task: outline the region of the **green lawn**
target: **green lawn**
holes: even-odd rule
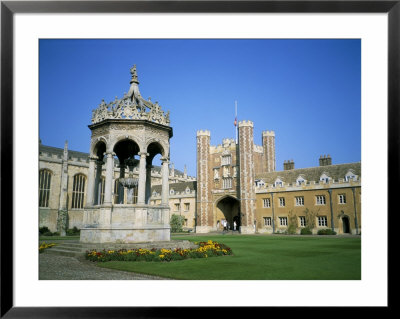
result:
[[[39,236],[39,240],[40,242],[45,241],[49,241],[66,240],[79,240],[80,238],[80,236],[78,235],[76,236]]]
[[[329,280],[361,280],[361,238],[353,237],[331,237],[315,236],[309,237],[293,236],[253,236],[249,235],[231,236],[216,236],[175,236],[171,239],[184,239],[194,241],[206,241],[210,239],[228,245],[233,251],[234,255],[218,257],[167,262],[114,262],[98,263],[99,267],[156,275],[176,279],[201,280]]]

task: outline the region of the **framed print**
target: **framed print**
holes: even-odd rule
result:
[[[309,311],[311,307],[336,307],[328,311],[342,311],[341,307],[378,307],[382,310],[390,310],[388,267],[389,257],[389,213],[393,206],[394,182],[398,177],[399,36],[400,1],[275,1],[2,1],[1,6],[1,196],[1,317],[182,317],[199,310],[211,311],[219,315],[240,311],[253,311],[247,307],[285,307],[297,314]],[[315,275],[309,268],[296,277],[243,276],[213,278],[204,271],[203,277],[179,276],[164,280],[100,280],[96,277],[52,277],[57,271],[45,275],[38,264],[37,231],[63,236],[80,234],[78,246],[113,242],[115,250],[125,248],[124,244],[169,239],[172,219],[164,217],[164,211],[180,221],[176,223],[197,235],[248,236],[301,235],[304,227],[315,223],[309,232],[313,235],[326,233],[356,238],[361,258],[346,260],[359,266],[356,276],[341,268],[332,277]],[[319,167],[287,159],[292,152],[306,159],[317,145],[336,145],[341,152],[319,158]],[[139,82],[154,84],[168,104],[177,104],[175,114],[155,98],[140,96]],[[120,74],[122,60],[130,85],[122,93]],[[310,219],[298,210],[306,206],[317,213]],[[262,136],[262,145],[243,142],[252,139],[253,134]],[[301,55],[307,63],[304,69],[295,59]],[[127,216],[133,209],[138,212],[133,223]],[[320,259],[321,265],[332,263],[327,255]],[[105,223],[112,225],[110,235],[103,231]],[[174,153],[179,144],[188,154]],[[302,135],[306,129],[317,141]],[[72,142],[53,142],[59,136]],[[129,122],[139,126],[133,129],[123,126]],[[319,81],[308,84],[312,73]],[[274,85],[281,81],[285,83],[280,91]],[[224,86],[213,85],[220,76]],[[332,90],[322,96],[323,85]],[[166,258],[163,252],[157,252],[157,259]],[[280,127],[289,133],[275,133]],[[226,272],[235,273],[226,263]],[[285,139],[292,143],[282,147]],[[279,62],[287,68],[276,68]],[[100,105],[92,107],[97,98]]]

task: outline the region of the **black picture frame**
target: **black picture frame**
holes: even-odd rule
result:
[[[197,313],[197,309],[182,307],[155,307],[151,308],[139,307],[124,307],[120,308],[106,307],[14,307],[13,300],[14,291],[13,286],[13,201],[8,199],[13,198],[13,53],[13,18],[15,13],[104,13],[137,12],[184,13],[241,12],[296,13],[300,12],[313,13],[388,13],[388,19],[388,162],[388,212],[394,209],[394,199],[397,195],[395,184],[399,179],[398,165],[399,161],[399,128],[397,123],[399,119],[400,91],[400,0],[390,1],[371,0],[341,1],[318,0],[298,1],[264,0],[256,1],[167,1],[1,1],[1,244],[1,317],[8,318],[151,318],[165,317],[170,318],[190,317]],[[202,311],[202,315],[223,315],[252,313],[255,309],[219,307]],[[299,316],[309,314],[307,307],[293,307],[285,309],[285,313],[295,313]],[[379,307],[379,311],[390,311],[392,302],[388,293],[388,307]],[[328,311],[334,315],[343,315],[341,309],[333,308]],[[388,233],[391,234],[389,227],[393,227],[393,223],[388,222]],[[390,265],[389,250],[388,252],[388,265]],[[388,287],[392,283],[388,279]],[[390,241],[388,236],[388,251]],[[322,312],[327,309],[317,309]],[[356,309],[358,315],[360,309]]]

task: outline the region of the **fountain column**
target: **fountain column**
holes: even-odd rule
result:
[[[149,204],[149,202],[151,195],[151,170],[152,166],[151,164],[147,164],[146,167],[146,179],[145,202],[147,204]]]
[[[105,184],[105,188],[104,203],[106,205],[111,205],[112,203],[112,184],[113,180],[114,162],[113,157],[114,153],[112,152],[107,152],[106,174]]]
[[[99,205],[101,203],[98,201],[99,195],[99,185],[101,178],[103,161],[99,160],[97,160],[96,163],[96,173],[93,189],[94,187],[93,196],[93,202],[95,205]]]
[[[164,158],[162,160],[162,200],[161,204],[164,205],[168,205],[169,189],[169,185],[168,181],[169,175],[169,164],[168,159]]]
[[[94,202],[93,200],[94,198],[95,172],[95,164],[96,158],[92,157],[89,157],[89,161],[88,180],[88,186],[86,206],[89,207],[93,206]]]
[[[125,189],[122,185],[122,188],[120,183],[119,185],[118,192],[118,203],[123,204],[124,202],[124,189]],[[125,170],[126,166],[124,164],[120,164],[120,179],[125,177]]]
[[[145,203],[146,183],[146,158],[149,154],[145,152],[140,152],[139,155],[140,155],[139,172],[138,194],[138,199],[137,204],[142,205],[146,204]]]

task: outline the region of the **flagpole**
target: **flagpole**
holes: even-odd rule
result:
[[[236,145],[238,142],[238,138],[237,133],[238,135],[237,131],[238,133],[237,126],[237,102],[235,99],[235,125],[236,141]]]

